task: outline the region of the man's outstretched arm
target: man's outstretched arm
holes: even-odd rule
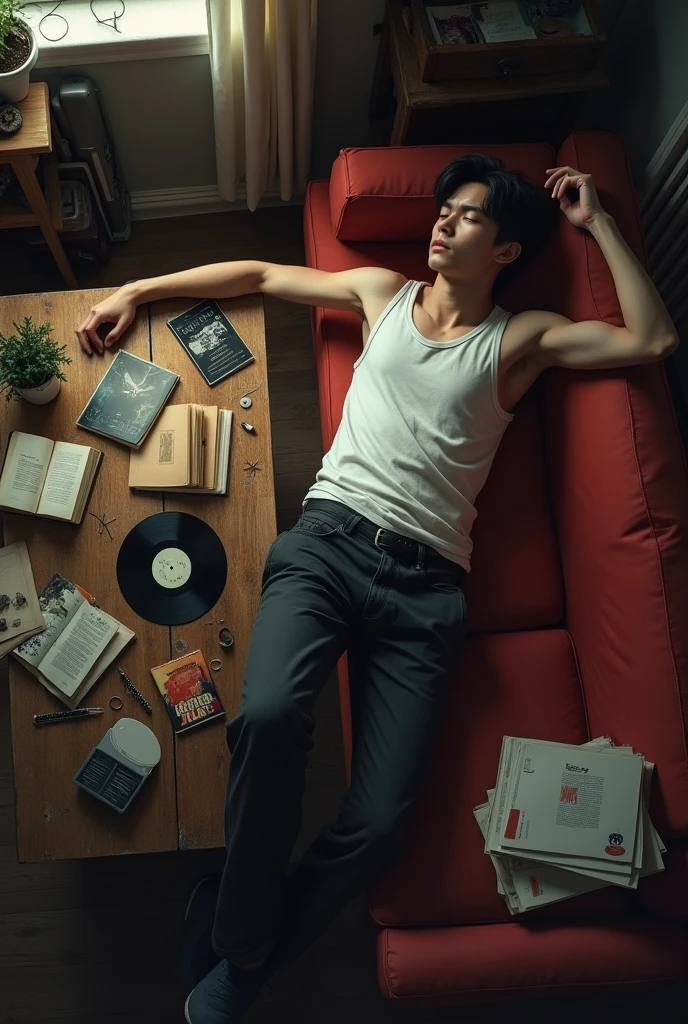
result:
[[[76,332],[81,346],[86,353],[99,352],[117,342],[134,318],[137,304],[177,296],[192,298],[227,298],[258,292],[286,300],[352,311],[364,315],[364,304],[366,299],[396,291],[404,280],[402,276],[386,269],[366,267],[331,273],[311,268],[248,260],[210,264],[171,274],[130,282],[93,307]],[[97,333],[97,328],[104,323],[115,323],[103,343]]]
[[[650,278],[622,236],[613,218],[602,208],[591,175],[582,173],[571,167],[552,168],[546,184],[568,219],[577,227],[587,229],[598,242],[612,273],[624,320],[624,327],[620,328],[602,321],[586,321],[575,323],[556,313],[533,312],[535,346],[529,357],[544,366],[555,365],[577,369],[601,369],[640,364],[663,359],[677,347],[678,340],[674,326],[661,298]],[[567,189],[578,189],[579,196],[572,202],[567,196]]]

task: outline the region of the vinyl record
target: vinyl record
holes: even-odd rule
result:
[[[221,596],[226,581],[227,561],[223,545],[214,530],[197,516],[178,512],[161,512],[153,515],[138,523],[123,540],[118,556],[116,574],[122,595],[133,610],[148,621],[165,625],[179,625],[195,620],[209,611]]]

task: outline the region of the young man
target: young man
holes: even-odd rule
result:
[[[409,815],[421,790],[455,672],[467,620],[463,586],[469,568],[474,505],[516,404],[546,367],[609,368],[661,360],[677,346],[676,333],[659,295],[600,203],[591,176],[570,167],[552,168],[544,184],[571,223],[595,236],[610,266],[625,319],[623,329],[597,321],[574,323],[553,312],[532,311],[511,315],[492,302],[494,281],[519,265],[542,236],[548,203],[535,188],[491,158],[476,153],[448,165],[435,183],[439,212],[430,240],[428,266],[436,275],[431,285],[382,268],[361,268],[337,273],[252,261],[217,264],[129,284],[92,309],[76,333],[85,353],[104,351],[96,327],[114,321],[104,347],[117,342],[133,319],[137,303],[168,297],[229,297],[252,292],[359,313],[365,347],[357,361],[338,432],[304,501],[302,518],[272,544],[265,563],[260,605],[245,669],[240,714],[226,725],[231,758],[225,816],[227,858],[220,886],[201,885],[187,916],[187,1020],[192,1024],[236,1024],[274,970],[292,962],[400,851]],[[336,823],[328,824],[287,878],[289,857],[299,833],[303,787],[314,722],[312,708],[324,682],[345,649],[348,653],[354,715],[352,778]]]

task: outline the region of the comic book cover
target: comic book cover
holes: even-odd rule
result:
[[[196,726],[225,715],[225,711],[216,690],[203,654],[200,649],[151,669],[152,675],[165,703],[171,722],[176,733],[182,733]]]

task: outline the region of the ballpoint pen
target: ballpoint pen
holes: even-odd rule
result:
[[[43,714],[33,715],[34,724],[38,725],[51,723],[94,716],[102,714],[105,709],[96,707],[90,708],[86,708],[54,712]]]

